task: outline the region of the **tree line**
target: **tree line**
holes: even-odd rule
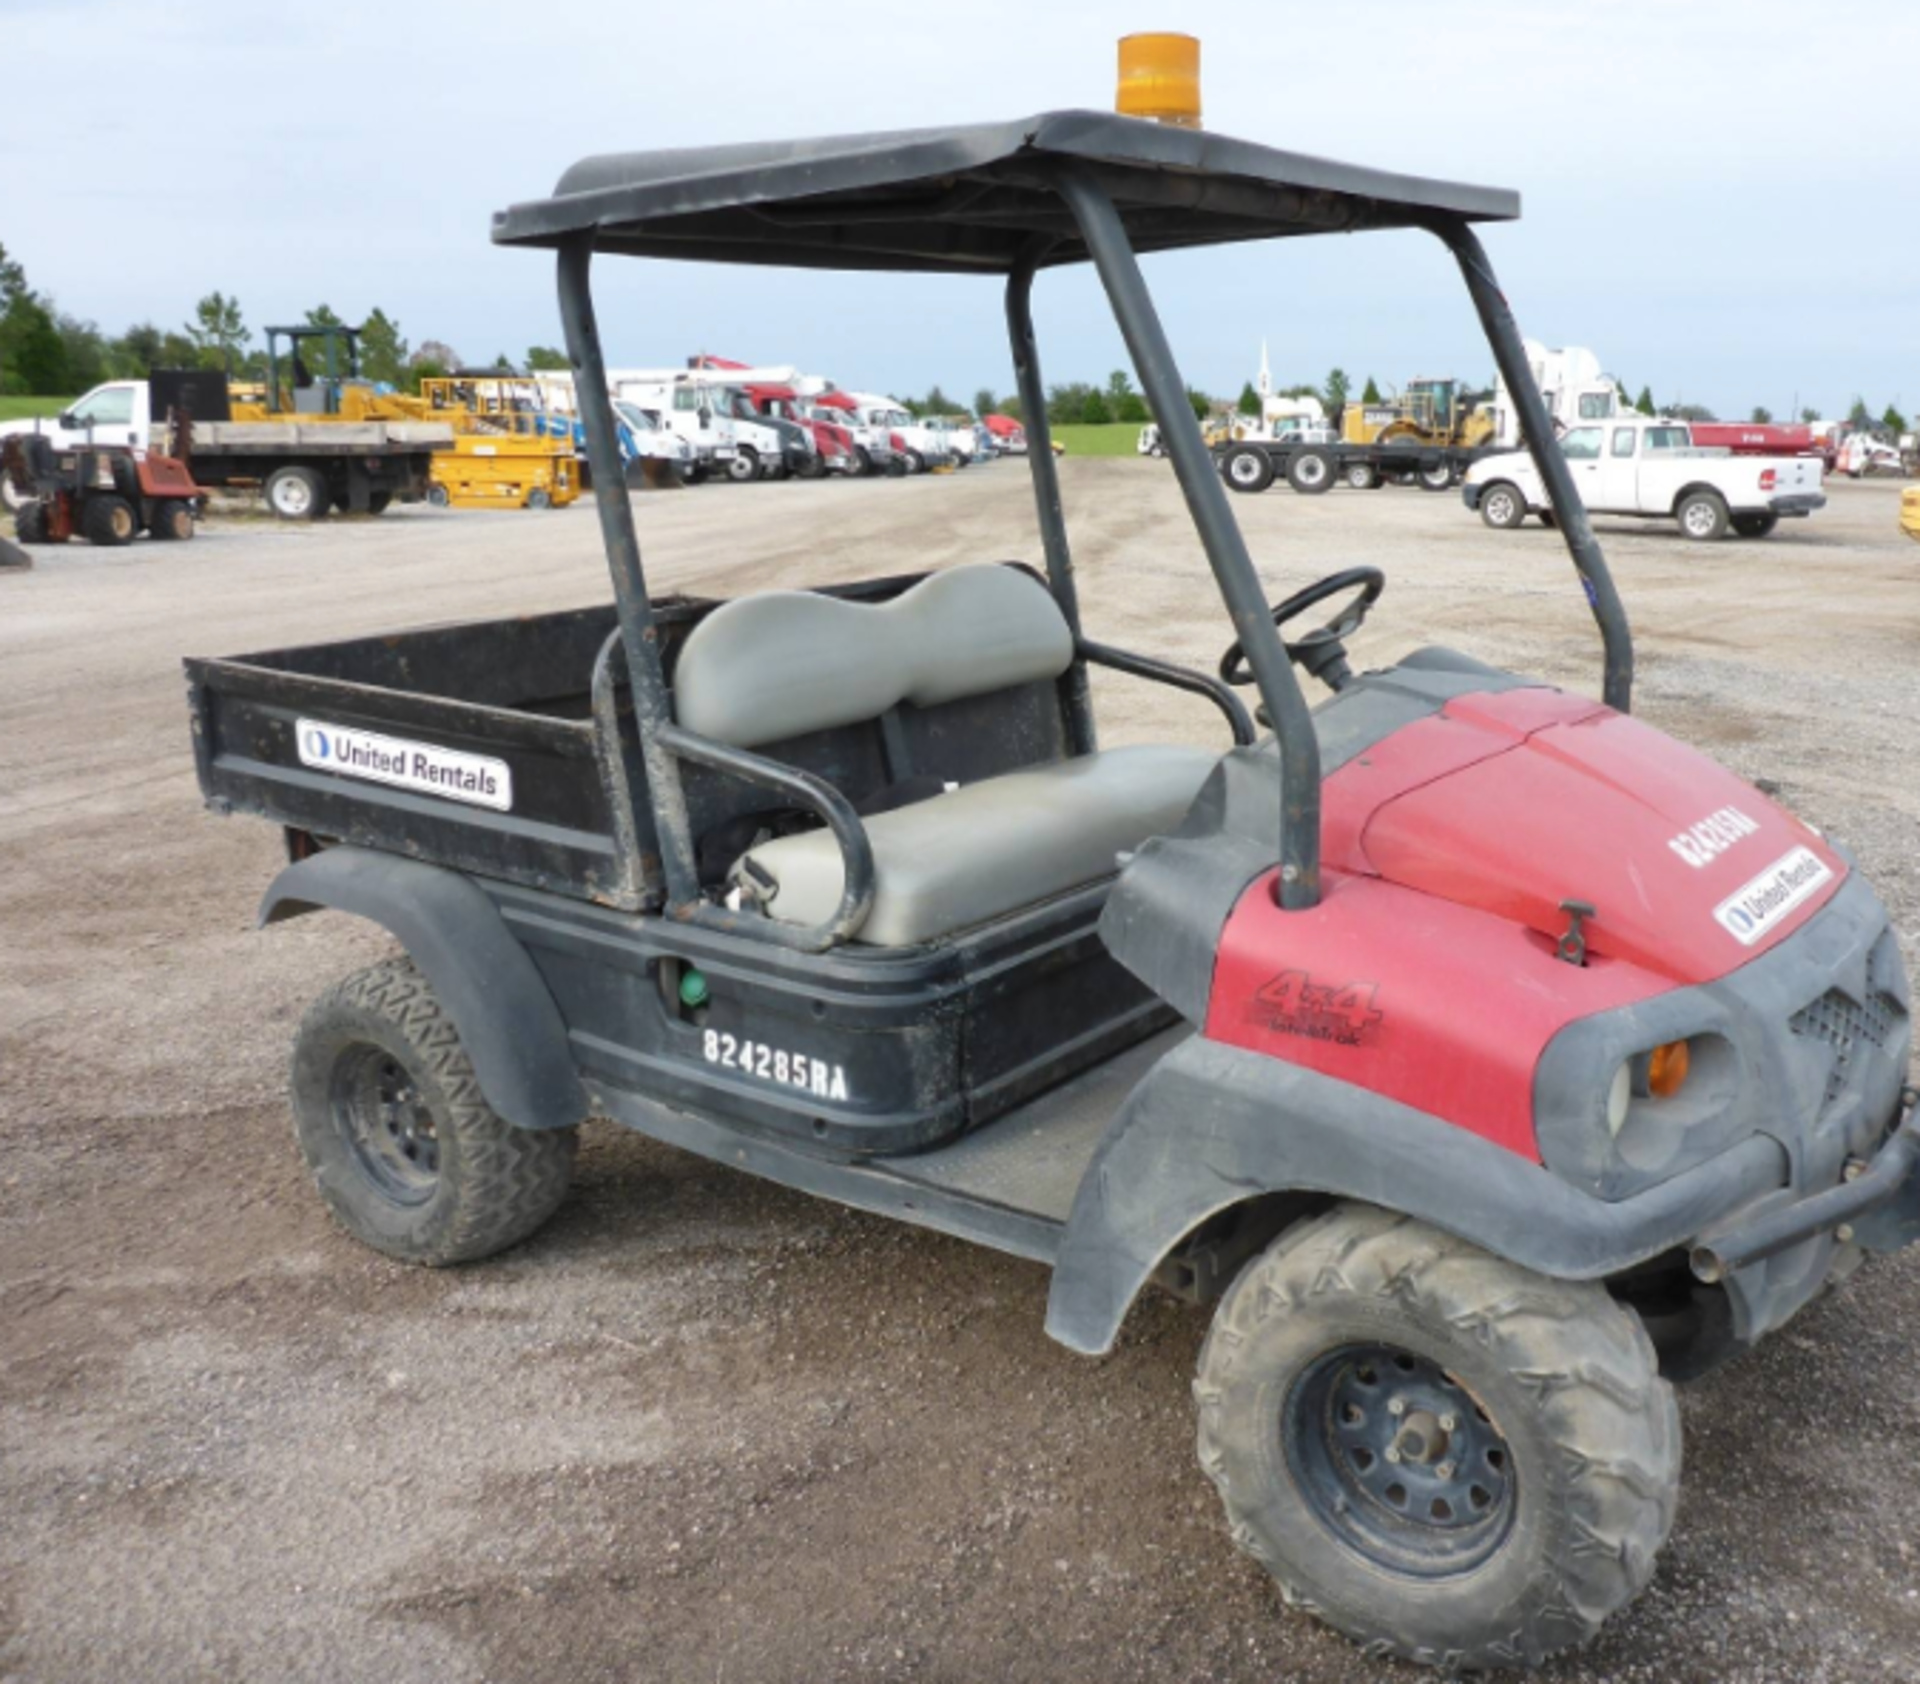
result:
[[[199,299],[189,320],[176,329],[142,320],[116,336],[60,309],[52,295],[32,288],[21,265],[0,244],[0,394],[59,397],[74,395],[109,379],[143,378],[164,367],[222,370],[235,380],[264,380],[268,355],[248,324],[239,300],[216,290]],[[396,320],[376,306],[359,326],[360,374],[369,380],[416,393],[423,378],[442,376],[468,366],[450,345],[432,338],[412,347]],[[300,326],[348,326],[330,305],[322,303],[305,311]],[[550,348],[532,347],[527,355],[530,367],[566,367],[566,357]],[[487,366],[502,373],[519,371],[503,352]]]

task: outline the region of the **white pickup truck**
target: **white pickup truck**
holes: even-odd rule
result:
[[[1736,456],[1724,450],[1695,448],[1685,423],[1624,415],[1572,427],[1561,436],[1561,449],[1588,513],[1675,519],[1686,538],[1705,541],[1720,539],[1730,531],[1747,538],[1767,537],[1781,518],[1803,517],[1825,505],[1819,458]],[[1480,458],[1467,471],[1462,494],[1469,509],[1477,509],[1489,527],[1519,527],[1531,513],[1552,525],[1552,505],[1530,456],[1519,450]]]

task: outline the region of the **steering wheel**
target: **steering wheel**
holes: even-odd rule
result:
[[[1271,614],[1276,629],[1310,608],[1349,589],[1358,593],[1334,619],[1298,639],[1283,643],[1289,657],[1311,676],[1321,679],[1337,692],[1352,678],[1343,641],[1358,631],[1385,588],[1385,575],[1378,567],[1362,566],[1336,572],[1300,590],[1273,607]],[[1221,657],[1218,669],[1220,678],[1230,685],[1247,686],[1255,682],[1240,639],[1236,639]]]

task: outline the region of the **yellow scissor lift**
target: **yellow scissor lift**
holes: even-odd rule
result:
[[[455,432],[454,449],[435,454],[428,499],[438,506],[536,508],[560,507],[574,502],[580,494],[581,478],[571,419],[546,410],[536,382],[505,374],[422,379],[419,400],[427,417],[450,420]]]

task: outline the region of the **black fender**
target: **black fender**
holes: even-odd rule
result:
[[[1214,1214],[1279,1191],[1357,1199],[1419,1218],[1516,1264],[1559,1279],[1604,1279],[1688,1240],[1724,1213],[1783,1183],[1787,1157],[1777,1141],[1760,1135],[1633,1198],[1609,1202],[1585,1194],[1541,1165],[1429,1114],[1282,1061],[1194,1036],[1163,1058],[1133,1091],[1108,1129],[1080,1184],[1055,1263],[1046,1323],[1049,1335],[1073,1350],[1096,1356],[1110,1350],[1134,1297],[1183,1238]]]
[[[567,1128],[584,1121],[590,1106],[574,1063],[564,1020],[533,960],[508,929],[492,901],[469,879],[445,868],[343,845],[291,865],[279,873],[262,901],[258,921],[262,927],[318,909],[337,910],[378,922],[402,944],[452,1018],[489,1106],[508,1122],[526,1129]]]

